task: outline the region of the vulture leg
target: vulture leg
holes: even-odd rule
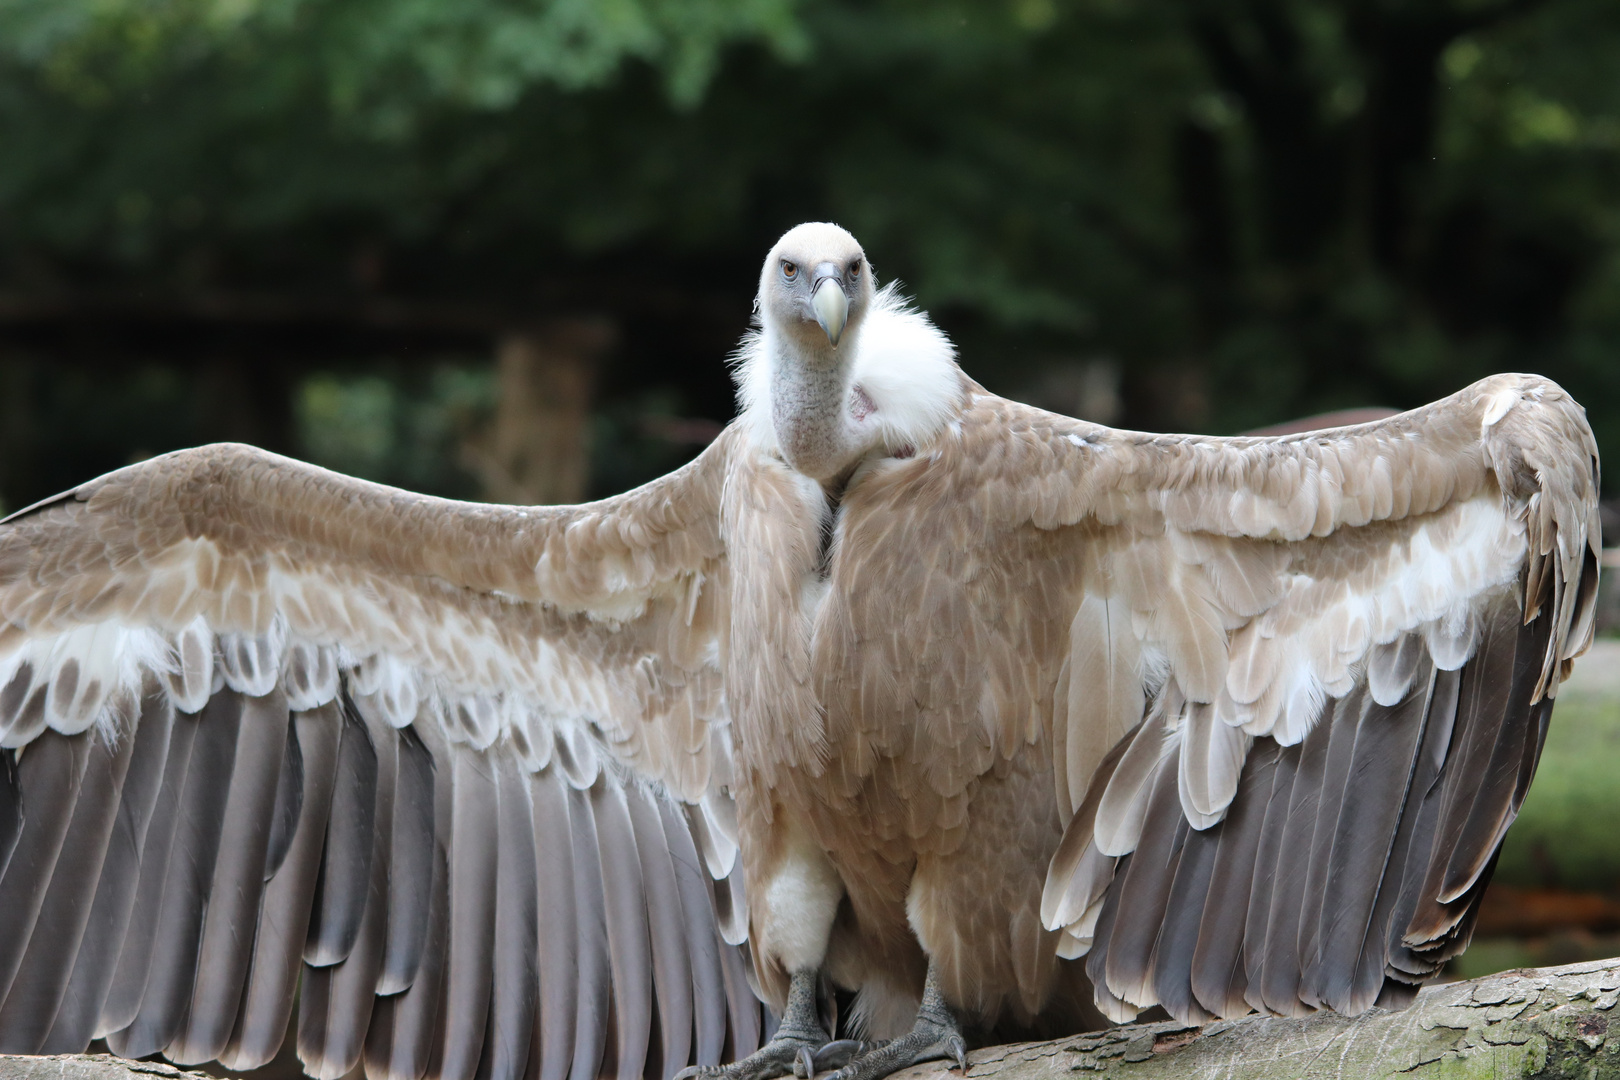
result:
[[[803,1055],[812,1054],[826,1046],[834,1045],[818,1013],[817,994],[819,970],[807,969],[792,974],[785,1011],[780,1024],[769,1042],[756,1052],[726,1066],[691,1066],[678,1072],[672,1080],[768,1080],[794,1075],[795,1066]]]
[[[965,1076],[967,1072],[966,1043],[959,1023],[940,990],[934,964],[930,962],[922,1000],[913,1029],[905,1035],[882,1044],[834,1073],[831,1080],[881,1080],[900,1070],[919,1063],[940,1060],[951,1062]]]

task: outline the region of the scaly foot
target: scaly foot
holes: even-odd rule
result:
[[[824,1031],[819,1039],[790,1035],[784,1036],[780,1031],[769,1043],[751,1055],[725,1066],[691,1066],[675,1074],[674,1080],[776,1080],[793,1074],[802,1054],[810,1055],[828,1042]]]
[[[944,1060],[951,1061],[964,1076],[968,1071],[965,1040],[954,1025],[948,1027],[931,1024],[920,1019],[912,1031],[901,1037],[882,1044],[832,1074],[831,1080],[881,1080],[902,1069],[925,1061]]]
[[[918,1063],[942,1059],[953,1062],[963,1075],[967,1074],[966,1044],[959,1024],[940,992],[933,968],[930,967],[922,1001],[913,1029],[904,1036],[882,1044],[857,1058],[833,1074],[830,1080],[881,1080],[902,1069]]]
[[[754,1053],[732,1064],[723,1066],[692,1066],[678,1072],[672,1080],[770,1080],[793,1075],[797,1069],[812,1067],[818,1061],[817,1054],[832,1067],[849,1060],[852,1054],[839,1049],[849,1040],[832,1041],[817,1013],[816,994],[819,974],[813,969],[792,974],[787,1003],[781,1023],[771,1041]],[[854,1044],[856,1053],[867,1044]]]
[[[810,1080],[824,1072],[842,1068],[860,1056],[883,1044],[847,1039],[841,1039],[826,1043],[815,1051],[801,1050],[793,1071],[798,1080]]]

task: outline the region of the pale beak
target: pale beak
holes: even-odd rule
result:
[[[830,343],[837,347],[847,321],[849,302],[840,282],[836,278],[826,277],[818,283],[813,294],[811,304],[819,324],[826,333]]]

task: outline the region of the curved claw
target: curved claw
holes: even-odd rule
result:
[[[689,1066],[679,1071],[671,1080],[778,1080],[789,1077],[812,1080],[817,1071],[815,1053],[824,1044],[820,1039],[813,1040],[793,1034],[784,1035],[779,1032],[776,1037],[751,1055],[730,1064],[721,1066]]]
[[[851,1039],[840,1039],[827,1042],[817,1049],[812,1056],[812,1077],[818,1073],[840,1069],[861,1055],[875,1048],[877,1044]]]
[[[794,1074],[800,1080],[811,1080],[818,1075],[843,1068],[858,1057],[876,1048],[882,1044],[850,1039],[840,1039],[827,1042],[812,1050],[808,1048],[801,1049],[795,1063]]]
[[[908,1034],[875,1046],[854,1044],[860,1048],[849,1062],[832,1075],[831,1080],[885,1080],[900,1070],[922,1062],[943,1060],[952,1063],[964,1076],[968,1070],[965,1040],[952,1019],[948,1021],[948,1026],[921,1016],[915,1028]]]

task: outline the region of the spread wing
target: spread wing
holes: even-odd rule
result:
[[[1468,942],[1479,899],[1535,769],[1558,684],[1592,637],[1599,548],[1597,450],[1581,409],[1552,382],[1513,374],[1484,381],[1436,404],[1377,423],[1274,439],[1134,435],[1016,409],[1006,419],[1021,450],[1002,497],[1041,527],[1086,529],[1081,586],[1052,712],[1057,792],[1073,818],[1047,876],[1042,921],[1063,933],[1062,954],[1086,957],[1100,1008],[1121,1020],[1157,1003],[1189,1023],[1256,1010],[1290,1016],[1327,1006],[1348,1013],[1405,1000]]]
[[[618,498],[576,507],[496,507],[419,497],[236,445],[181,451],[112,473],[0,524],[0,945],[0,1053],[79,1052],[100,1036],[119,1054],[254,1068],[277,1054],[298,993],[297,1050],[312,1075],[339,1077],[364,1057],[370,1076],[651,1077],[753,1049],[765,1018],[746,981],[736,851],[728,809],[729,733],[719,671],[727,573],[716,511],[730,434],[684,469]]]

